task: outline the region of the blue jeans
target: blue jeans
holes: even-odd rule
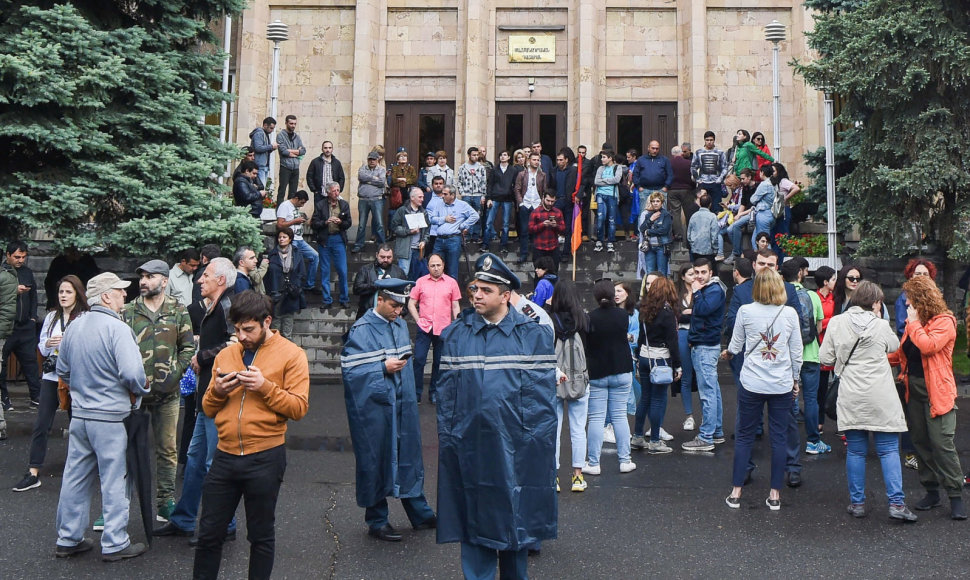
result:
[[[461,239],[460,235],[454,235],[449,237],[437,237],[435,242],[434,253],[440,254],[444,260],[445,272],[448,275],[458,281],[459,263],[461,252]]]
[[[761,425],[763,407],[767,402],[771,444],[771,489],[781,489],[783,484],[786,459],[786,437],[792,396],[790,392],[781,394],[766,394],[754,393],[739,386],[738,393],[738,412],[736,425],[735,452],[733,466],[732,485],[739,487],[743,485],[747,474],[751,467],[751,453],[757,429]]]
[[[503,223],[501,237],[501,245],[504,246],[508,244],[508,237],[510,225],[513,213],[513,202],[493,202],[488,211],[486,220],[487,224],[484,236],[483,243],[487,245],[495,238],[496,234],[494,224],[497,217],[497,213],[501,208]]]
[[[264,167],[258,167],[258,177],[261,183],[265,184],[269,171],[269,165]]]
[[[482,196],[478,195],[473,196],[466,196],[461,199],[469,204],[475,212],[481,216],[482,200]],[[480,239],[482,236],[482,221],[480,217],[476,222],[469,227],[468,232],[471,239]]]
[[[793,400],[791,405],[789,405],[789,423],[787,427],[787,459],[786,472],[800,473],[802,468],[800,458],[803,450],[801,441],[797,416],[798,405],[797,400]]]
[[[307,270],[307,277],[306,288],[314,288],[316,284],[316,277],[320,262],[320,258],[318,252],[313,249],[311,245],[301,239],[297,240],[295,239],[291,242],[293,246],[303,258],[309,262]]]
[[[668,361],[661,359],[648,359],[640,357],[639,361],[641,393],[634,423],[634,436],[643,436],[645,420],[649,415],[651,430],[651,441],[655,442],[660,441],[660,430],[664,418],[667,405],[667,392],[669,385],[654,385],[650,380],[650,365],[658,366],[665,366],[669,365]]]
[[[770,238],[771,231],[775,221],[770,209],[756,212],[754,218],[755,227],[751,239],[752,248],[757,248],[756,240],[758,235],[763,232],[768,233]]]
[[[742,255],[743,242],[742,237],[744,227],[751,219],[751,212],[735,220],[731,225],[721,229],[722,237],[724,234],[728,235],[732,245],[732,253],[736,258]],[[723,238],[719,238],[719,253],[723,255]]]
[[[408,258],[401,258],[397,260],[398,265],[404,273],[406,277],[409,273],[411,261],[410,257]]]
[[[465,542],[461,542],[461,562],[462,572],[465,580],[494,580],[496,575],[496,564],[499,570],[499,577],[503,580],[528,580],[528,548],[523,548],[517,551],[507,550],[501,551]]]
[[[425,332],[419,328],[416,333],[414,351],[414,380],[417,402],[421,400],[424,382],[424,372],[427,360],[427,355],[430,348],[434,347],[431,379],[428,388],[429,401],[436,393],[437,383],[440,372],[441,350],[444,346],[440,336]]]
[[[716,437],[723,437],[723,428],[722,421],[723,415],[722,398],[717,376],[717,364],[720,351],[719,345],[696,345],[691,348],[691,359],[697,379],[699,397],[701,402],[702,420],[697,438],[709,443]]]
[[[616,224],[618,205],[618,199],[614,196],[606,196],[597,194],[597,232],[598,240],[611,243],[615,241]]]
[[[384,199],[359,199],[358,204],[359,223],[357,235],[354,245],[354,251],[360,251],[364,244],[366,237],[366,227],[369,213],[371,215],[372,225],[372,229],[379,244],[385,243],[384,226]]]
[[[819,407],[817,398],[818,394],[820,370],[820,364],[813,362],[803,362],[800,377],[802,394],[804,402],[804,422],[807,442],[816,443],[820,440],[818,429],[819,420]],[[794,412],[798,411],[797,397],[793,402]]]
[[[560,456],[561,437],[564,407],[568,407],[568,411],[571,446],[571,467],[576,468],[583,468],[585,460],[587,445],[586,422],[587,424],[589,397],[589,388],[581,399],[567,400],[557,397],[555,405],[557,418],[556,465],[558,471],[560,464],[559,460]]]
[[[647,272],[656,271],[660,272],[666,275],[668,274],[668,266],[669,260],[662,246],[656,248],[652,248],[645,253],[645,263]]]
[[[779,255],[779,264],[783,261],[786,255],[776,243],[775,234],[790,234],[791,212],[791,208],[786,206],[783,217],[775,222],[771,234],[772,246]]]
[[[183,476],[182,493],[169,520],[173,525],[184,531],[195,531],[197,517],[202,497],[204,479],[211,465],[218,442],[218,433],[213,420],[200,411],[197,415],[192,438],[190,442]],[[230,531],[235,530],[236,524],[234,517],[229,526]]]
[[[519,256],[520,260],[524,260],[528,258],[530,241],[529,226],[530,217],[533,210],[524,206],[519,206],[518,211],[518,228],[517,235],[519,242]]]
[[[347,276],[347,269],[346,246],[340,235],[329,235],[326,244],[319,244],[319,260],[321,275],[322,303],[328,305],[332,303],[330,278],[331,266],[336,268],[338,276],[338,284],[339,302],[345,303],[349,302],[349,294]]]
[[[688,329],[678,329],[678,333],[680,356],[682,363],[682,371],[680,391],[685,415],[692,415],[692,384],[694,375],[693,366],[691,362],[691,357],[687,339],[689,331]]]
[[[898,433],[884,432],[871,432],[875,443],[876,451],[880,461],[889,504],[905,504],[905,495],[903,489],[901,467],[898,446]],[[855,430],[845,430],[847,445],[846,467],[850,500],[854,504],[861,504],[865,502],[865,483],[866,457],[868,450],[869,431]]]
[[[632,386],[631,373],[623,373],[589,381],[590,389],[588,415],[589,427],[587,447],[590,466],[599,466],[604,435],[606,418],[608,414],[614,427],[619,463],[630,462],[630,436],[629,425],[626,415],[626,405]]]

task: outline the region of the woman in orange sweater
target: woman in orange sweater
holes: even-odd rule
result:
[[[910,434],[919,459],[919,477],[927,495],[914,506],[916,510],[929,510],[941,505],[940,488],[944,488],[949,498],[952,519],[961,520],[968,519],[962,500],[963,476],[954,443],[956,386],[952,368],[952,357],[956,335],[956,318],[947,307],[941,292],[929,276],[912,277],[902,287],[907,296],[907,318],[900,349],[889,355],[890,364],[901,366],[900,377],[905,384]]]

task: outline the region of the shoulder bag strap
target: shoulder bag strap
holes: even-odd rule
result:
[[[649,352],[650,347],[647,332],[646,324],[642,321],[640,322],[641,328],[640,330],[643,334],[645,345]],[[646,357],[648,361],[648,365],[651,371],[652,371],[656,364],[653,361],[653,357]]]
[[[783,304],[779,309],[769,325],[766,330],[767,333],[770,333],[773,326],[778,317],[783,310],[785,306]],[[746,353],[745,358],[751,355],[751,353],[765,340],[763,335],[750,350]]]

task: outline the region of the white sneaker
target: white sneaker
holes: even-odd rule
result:
[[[683,423],[683,430],[688,431],[693,431],[695,428],[695,424],[694,420],[692,416],[688,416]]]
[[[616,440],[614,430],[612,424],[605,426],[604,432],[604,436],[603,440],[605,444],[606,443],[616,444]]]
[[[613,252],[615,251],[614,244],[612,243],[607,243],[607,251],[609,252]]]
[[[717,254],[715,257],[715,261],[717,262],[721,262],[725,260],[725,256],[722,254]]]
[[[637,467],[635,463],[631,461],[623,463],[620,464],[620,473],[628,473],[634,471]]]
[[[660,433],[660,439],[664,441],[669,441],[673,440],[673,436],[666,432],[661,426]],[[644,434],[644,438],[650,437],[652,429],[648,429]]]
[[[587,461],[582,469],[582,473],[592,475],[600,475],[601,469],[599,465],[593,466],[592,467]]]
[[[603,246],[601,242],[597,241],[595,244],[593,252],[599,252],[603,251]]]

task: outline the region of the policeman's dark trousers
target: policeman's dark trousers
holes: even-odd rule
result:
[[[497,562],[500,580],[528,580],[528,547],[517,551],[501,551],[463,542],[461,546],[461,562],[463,574],[466,580],[494,580]]]
[[[203,491],[201,516],[198,531],[198,544],[195,555],[193,579],[217,579],[223,546],[230,523],[241,498],[245,501],[247,524],[247,538],[250,544],[249,579],[267,579],[271,577],[275,552],[275,508],[286,465],[285,447],[282,445],[249,455],[237,456],[217,450],[205,480]]]
[[[429,505],[423,493],[422,495],[412,498],[401,498],[402,505],[410,522],[413,527],[422,524],[435,515],[432,509]],[[365,521],[370,529],[379,529],[388,524],[388,504],[386,499],[383,499],[376,504],[365,509]]]

